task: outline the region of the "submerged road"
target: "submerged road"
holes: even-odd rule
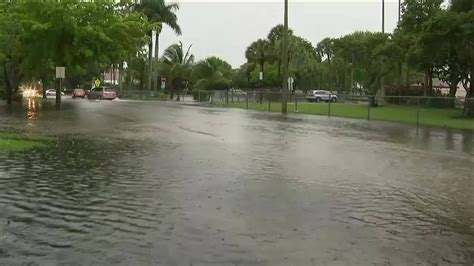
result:
[[[10,112],[0,109],[0,130],[19,130],[50,135],[56,140],[47,149],[15,153],[0,153],[0,264],[36,263],[43,265],[55,264],[192,265],[361,265],[474,264],[474,153],[473,132],[426,128],[416,129],[410,126],[386,123],[300,115],[284,115],[161,102],[65,100],[63,112],[56,112],[45,103],[26,104],[24,109]]]

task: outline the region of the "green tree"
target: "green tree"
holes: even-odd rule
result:
[[[183,89],[186,85],[192,78],[192,69],[194,61],[194,55],[190,52],[192,45],[189,46],[186,50],[183,48],[183,44],[180,42],[170,46],[165,50],[160,67],[163,73],[165,73],[168,79],[168,83],[171,88],[171,100],[173,97],[175,92]],[[176,99],[179,100],[179,93]]]
[[[423,44],[420,44],[419,37],[428,21],[442,11],[441,5],[444,0],[426,0],[422,1],[416,0],[405,0],[402,6],[402,10],[403,14],[398,28],[404,34],[408,34],[412,39],[408,54],[409,60],[412,65],[425,72],[424,95],[432,94],[432,82],[434,71],[434,59],[428,50],[424,48]]]
[[[74,86],[80,84],[85,75],[90,75],[93,70],[99,74],[111,65],[122,64],[124,59],[136,56],[146,42],[146,33],[151,29],[146,19],[141,13],[133,12],[123,12],[123,3],[117,4],[112,1],[103,1],[87,2],[76,0],[66,1],[8,1],[0,4],[0,55],[1,79],[8,95],[8,103],[21,82],[37,79],[46,84],[51,80],[54,66],[65,66],[69,85]],[[60,106],[60,93],[57,93],[57,106]]]
[[[276,61],[278,66],[278,86],[281,86],[281,66],[283,59],[283,43],[284,25],[279,24],[271,29],[267,37],[268,40],[271,48],[270,53],[271,61]],[[289,39],[293,35],[293,31],[289,28],[288,33]]]
[[[451,0],[450,3],[450,10],[451,10],[458,13],[464,12],[468,12],[474,9],[474,2],[471,0]]]
[[[321,63],[321,58],[317,52],[317,51],[309,41],[301,37],[297,36],[289,36],[289,40],[288,63],[290,76],[294,77],[294,90],[298,87],[304,89],[308,89],[313,88],[317,86],[317,76],[318,64]],[[280,80],[277,81],[281,84]]]
[[[329,38],[325,38],[317,44],[316,50],[324,62],[325,60],[327,65],[326,67],[328,76],[327,77],[327,86],[329,89],[332,85],[332,83],[333,75],[331,69],[331,61],[334,55],[334,39]]]
[[[232,76],[232,67],[228,63],[221,59],[217,57],[210,57],[199,62],[194,66],[193,73],[193,78],[195,81],[194,87],[198,89],[211,90],[219,90],[228,89],[230,85]]]
[[[179,10],[179,5],[176,3],[166,4],[164,0],[143,0],[138,4],[136,6],[136,10],[145,14],[148,19],[148,22],[155,26],[148,32],[149,39],[148,50],[148,63],[149,67],[148,76],[148,89],[151,90],[152,84],[152,77],[153,69],[152,71],[153,45],[153,31],[155,31],[155,58],[158,59],[159,45],[159,36],[161,32],[162,28],[162,24],[168,25],[177,35],[181,35],[181,29],[179,25],[177,16],[175,12]],[[157,85],[157,81],[155,78],[155,86]]]
[[[461,73],[463,86],[466,90],[466,100],[464,104],[463,115],[465,117],[474,116],[474,101],[468,99],[473,97],[474,69],[474,2],[471,0],[452,0],[450,9],[457,14],[459,20],[458,25],[459,29],[457,37],[456,48],[457,57],[459,65],[464,66],[460,68],[466,70]]]
[[[261,68],[259,70],[262,74],[264,78],[265,76],[265,63],[269,62],[272,58],[272,54],[268,40],[263,39],[259,39],[251,44],[246,50],[245,55],[249,63],[253,63],[257,65]]]
[[[246,63],[242,65],[241,65],[239,69],[237,69],[233,79],[234,84],[237,84],[237,86],[242,88],[243,87],[249,88],[251,87],[251,83],[252,73],[255,69],[255,64],[253,63]]]
[[[12,104],[13,99],[23,77],[22,69],[27,55],[27,52],[24,46],[26,38],[28,34],[25,25],[30,20],[25,13],[24,6],[18,2],[12,1],[0,3],[0,73],[1,83],[5,90],[5,96],[8,104]]]

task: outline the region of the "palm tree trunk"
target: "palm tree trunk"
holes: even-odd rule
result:
[[[409,87],[410,87],[411,83],[410,85],[410,67],[408,63],[407,59],[405,59],[406,75],[406,86]]]
[[[425,71],[424,78],[424,84],[423,89],[424,87],[423,96],[425,96],[425,98],[428,94],[427,95],[428,91],[429,75],[428,71]]]
[[[47,85],[46,82],[46,78],[43,77],[41,78],[40,79],[42,87],[42,95],[43,99],[46,99],[47,98],[46,93],[46,89]]]
[[[147,98],[151,96],[152,78],[152,68],[153,50],[153,45],[152,36],[152,32],[149,33],[150,39],[150,41],[148,49],[148,68],[147,87]]]
[[[156,31],[155,40],[155,53],[154,51],[155,57],[155,62],[158,62],[159,58],[159,33],[160,32]],[[157,92],[158,90],[158,76],[156,73],[154,76],[154,92]]]
[[[3,66],[4,78],[5,88],[7,104],[10,105],[12,105],[13,101],[13,88],[11,80],[10,81],[9,71],[7,71],[7,67],[5,63]]]
[[[119,85],[119,89],[121,97],[123,94],[123,61],[121,61],[119,65],[119,81],[118,79]]]
[[[474,116],[474,110],[471,109],[474,107],[474,100],[472,97],[473,90],[474,86],[474,77],[473,79],[474,73],[474,63],[470,68],[470,78],[469,87],[465,86],[466,92],[466,94],[464,104],[463,117],[469,117]]]
[[[282,61],[280,57],[278,60],[278,73],[277,77],[280,82],[281,80],[281,61]]]
[[[115,85],[116,77],[115,68],[115,64],[112,64],[112,72],[111,74],[112,84]]]

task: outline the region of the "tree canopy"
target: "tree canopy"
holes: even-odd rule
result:
[[[0,78],[5,89],[8,101],[10,102],[20,83],[32,77],[40,79],[51,79],[55,66],[66,66],[68,77],[88,73],[87,69],[96,68],[98,76],[112,65],[122,62],[136,55],[148,41],[147,33],[151,27],[146,18],[142,13],[130,11],[124,12],[124,4],[111,1],[101,1],[85,2],[76,0],[66,1],[10,1],[0,3],[0,69]]]

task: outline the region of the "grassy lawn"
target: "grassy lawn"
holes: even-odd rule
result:
[[[474,119],[464,119],[460,118],[461,110],[457,109],[425,108],[420,108],[419,119],[420,125],[474,130]],[[397,122],[409,124],[416,124],[417,118],[417,108],[414,106],[387,105],[382,107],[370,108],[370,119],[375,120]],[[331,105],[331,116],[339,117],[363,119],[367,119],[368,113],[368,104],[337,103]],[[298,112],[305,114],[322,115],[327,116],[329,111],[329,105],[326,103],[308,103],[298,103]],[[262,105],[258,103],[249,103],[249,110],[268,111],[268,102],[264,102]],[[279,102],[271,102],[270,107],[270,112],[281,112],[281,106]],[[246,102],[233,103],[229,103],[229,107],[246,109]],[[294,103],[288,104],[288,111],[293,113],[295,107]]]
[[[49,140],[48,138],[29,135],[22,134],[18,133],[14,133],[0,132],[0,152],[7,151],[21,151],[30,149],[38,147],[42,147],[46,146],[46,142]]]

